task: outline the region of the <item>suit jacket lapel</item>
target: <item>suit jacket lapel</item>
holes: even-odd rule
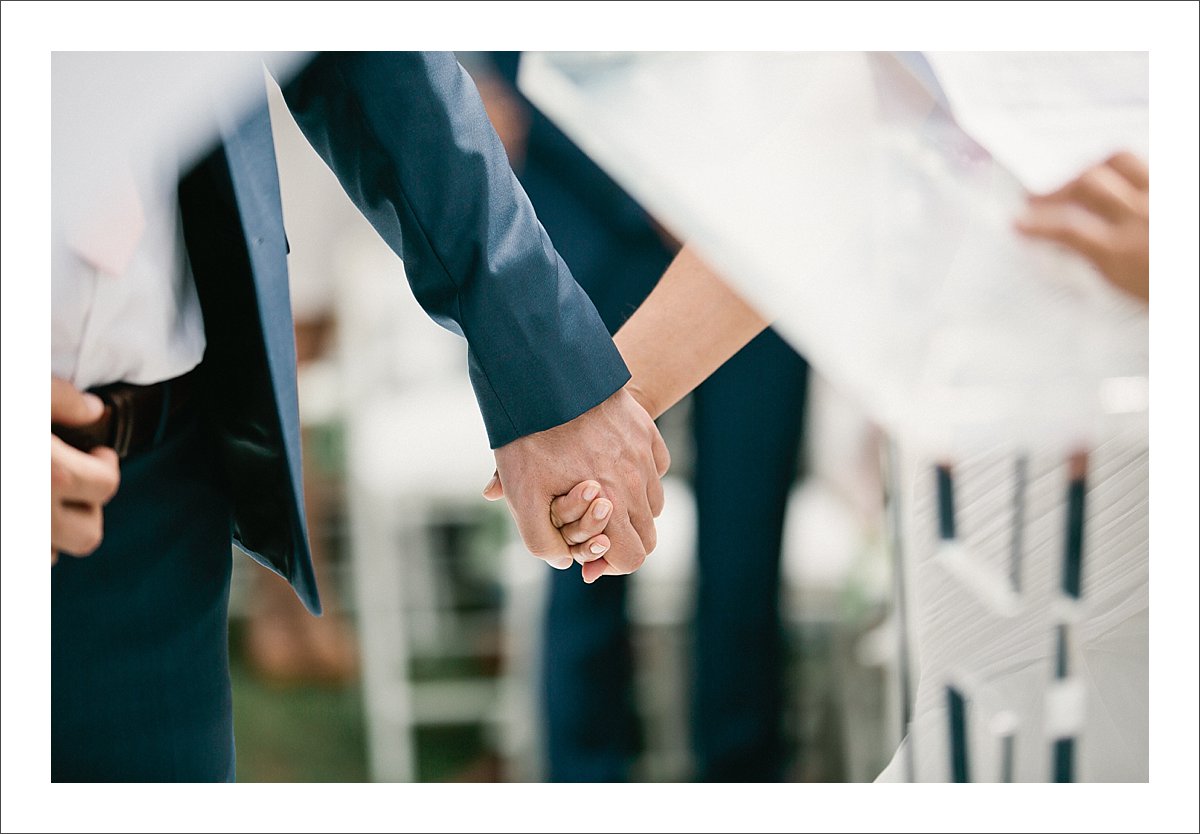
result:
[[[236,120],[218,117],[222,145],[182,179],[180,190],[185,236],[204,315],[208,346],[203,364],[209,413],[229,472],[237,542],[258,561],[287,578],[310,610],[320,611],[303,512],[300,439],[295,370],[295,354],[279,183],[265,95],[249,115]]]

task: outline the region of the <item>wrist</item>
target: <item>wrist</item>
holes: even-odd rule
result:
[[[633,378],[626,384],[625,389],[652,419],[657,419],[661,413],[656,402],[638,383],[637,378]]]
[[[660,408],[656,397],[652,396],[649,390],[652,386],[645,384],[646,368],[640,366],[635,357],[641,355],[638,350],[631,346],[631,331],[625,326],[614,336],[613,341],[631,376],[623,388],[648,413],[651,418],[656,420],[665,409]]]

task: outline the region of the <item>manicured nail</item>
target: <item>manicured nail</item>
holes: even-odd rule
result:
[[[554,568],[558,570],[565,570],[571,567],[574,563],[574,559],[569,556],[558,559],[549,560],[549,564]]]
[[[601,520],[607,517],[611,509],[611,504],[605,500],[601,502],[598,502],[593,511],[593,516],[597,519]]]
[[[591,544],[590,549],[591,553],[598,555],[600,555],[606,552],[608,548],[604,545],[598,542]]]
[[[599,486],[592,484],[587,486],[582,494],[583,499],[590,502],[592,500],[599,494]]]

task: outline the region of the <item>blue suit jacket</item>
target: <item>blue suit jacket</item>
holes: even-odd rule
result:
[[[471,80],[449,53],[325,53],[282,82],[285,98],[306,136],[336,174],[349,195],[402,261],[418,302],[439,324],[467,338],[470,374],[492,447],[566,422],[610,397],[630,376],[598,315],[556,252],[512,172]],[[320,607],[304,523],[294,344],[286,265],[287,249],[266,97],[247,117],[220,126],[223,144],[184,177],[179,188],[185,238],[205,319],[208,346],[201,367],[206,407],[228,472],[238,546],[287,579],[311,611]]]

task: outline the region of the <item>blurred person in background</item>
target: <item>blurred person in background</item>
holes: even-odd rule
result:
[[[694,392],[691,417],[697,521],[697,596],[694,616],[690,721],[696,778],[702,781],[777,781],[784,777],[787,753],[783,729],[785,657],[779,607],[781,548],[785,509],[796,471],[807,385],[807,363],[772,330],[752,340]],[[551,239],[613,333],[648,296],[679,247],[632,199],[515,88],[521,53],[465,53],[464,57],[513,166]],[[622,576],[587,585],[574,570],[551,576],[544,631],[543,690],[547,735],[548,778],[553,781],[626,781],[638,752],[639,727],[633,692],[634,662],[628,614],[628,581]]]
[[[235,776],[227,631],[232,542],[287,579],[311,611],[320,612],[302,501],[293,326],[287,286],[286,244],[261,62],[248,65],[247,109],[234,117],[203,62],[241,60],[236,56],[56,52],[52,68],[54,126],[55,133],[52,298],[51,472],[51,778],[56,781],[222,781]],[[472,382],[518,527],[533,554],[565,567],[573,562],[545,510],[551,498],[585,477],[605,477],[615,530],[603,569],[616,574],[636,569],[652,546],[668,453],[651,420],[623,388],[630,376],[593,307],[553,249],[514,176],[470,80],[449,53],[325,53],[279,71],[285,97],[306,135],[383,238],[402,257],[415,297],[435,320],[467,338]],[[176,147],[141,148],[155,160],[132,158],[124,121],[110,113],[134,101],[134,115],[158,114],[169,105],[202,108],[210,92],[218,95],[213,147],[196,163]],[[93,159],[115,157],[155,175],[114,182],[113,199],[80,204],[77,188]],[[184,81],[203,82],[194,102],[164,80],[163,63]],[[88,147],[114,134],[116,147]]]

